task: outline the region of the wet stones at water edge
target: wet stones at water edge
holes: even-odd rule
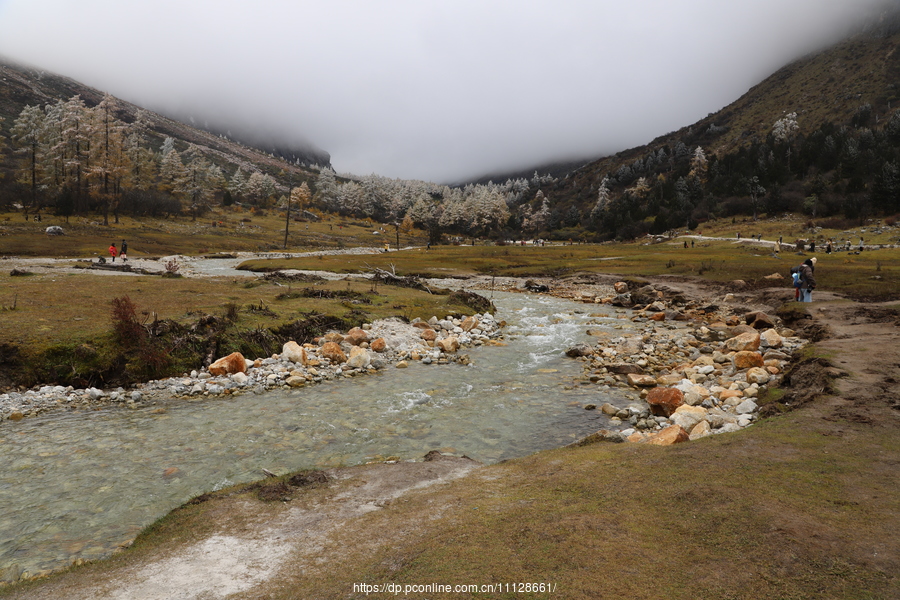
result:
[[[618,388],[635,401],[624,409],[606,403],[601,409],[619,429],[596,433],[590,440],[630,441],[658,444],[678,443],[714,434],[735,431],[751,425],[759,416],[755,399],[770,386],[779,382],[789,363],[791,353],[806,344],[807,340],[796,337],[795,332],[777,325],[777,320],[761,312],[750,313],[741,319],[734,316],[724,317],[710,311],[701,321],[673,323],[648,319],[644,313],[635,314],[630,319],[642,328],[635,333],[597,343],[587,354],[578,346],[569,355],[584,361],[585,383],[594,383],[607,390]]]
[[[456,363],[466,365],[471,363],[468,355],[459,351],[467,347],[502,344],[504,321],[497,322],[489,312],[461,319],[451,316],[407,323],[399,319],[379,320],[344,333],[333,331],[311,343],[301,344],[291,340],[285,343],[280,354],[251,360],[238,353],[219,358],[206,369],[198,369],[181,377],[146,382],[129,391],[122,388],[104,391],[96,388],[76,389],[70,386],[44,386],[23,392],[0,393],[0,420],[17,420],[59,408],[91,408],[107,404],[119,404],[135,407],[143,403],[186,397],[222,396],[275,389],[294,389],[343,377],[353,377],[373,373],[393,363],[401,368],[413,361],[429,364]],[[432,331],[431,339],[422,339],[422,331]]]

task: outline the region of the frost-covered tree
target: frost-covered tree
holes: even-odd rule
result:
[[[427,231],[429,236],[429,242],[433,244],[438,242],[440,238],[440,227],[441,205],[425,196],[422,196],[417,199],[411,207],[407,210],[406,217],[415,225]]]
[[[791,112],[775,122],[772,129],[772,135],[776,142],[788,144],[792,141],[796,133],[799,129],[796,112]]]
[[[84,209],[84,175],[90,164],[90,129],[88,125],[88,110],[80,96],[75,96],[66,102],[60,101],[46,112],[47,128],[46,132],[47,150],[46,158],[54,167],[46,172],[53,174],[57,188],[64,190],[74,198],[74,208],[76,212]]]
[[[162,191],[167,192],[175,196],[182,196],[187,192],[186,181],[187,173],[179,152],[172,148],[163,158],[159,168],[160,182],[159,186]]]
[[[708,166],[708,162],[702,147],[697,146],[691,160],[691,170],[689,176],[702,182],[706,181]]]
[[[209,175],[211,166],[208,160],[204,157],[200,148],[192,143],[184,154],[187,162],[184,168],[184,176],[180,190],[187,201],[193,221],[199,215],[203,214],[208,208],[209,203],[213,195],[213,190],[209,180]]]
[[[356,181],[348,181],[340,185],[339,189],[338,204],[338,212],[345,215],[354,214],[358,214],[361,210],[363,189]]]
[[[249,178],[245,189],[245,193],[248,198],[252,202],[263,204],[276,194],[276,185],[274,180],[271,176],[262,173],[258,171],[254,171]]]
[[[131,169],[130,178],[132,187],[143,190],[149,190],[154,186],[157,170],[156,157],[153,152],[146,144],[146,134],[150,129],[151,123],[149,113],[143,110],[138,110],[134,121],[126,130],[126,151],[129,158]]]
[[[86,170],[91,196],[98,200],[103,209],[104,225],[108,225],[109,210],[113,210],[118,223],[118,205],[121,199],[124,181],[130,170],[129,158],[126,147],[125,124],[115,117],[116,106],[115,99],[107,93],[99,104],[91,110],[89,124],[91,140],[90,149],[90,167]]]
[[[602,214],[607,208],[610,202],[610,187],[608,178],[604,176],[599,188],[597,201],[591,211],[590,216],[591,220],[595,223],[599,222]]]
[[[17,143],[20,147],[17,151],[26,155],[26,159],[20,174],[20,181],[26,181],[30,188],[31,206],[35,206],[37,202],[37,196],[42,147],[42,135],[44,131],[45,114],[37,105],[25,107],[14,122],[11,131],[12,140]],[[29,214],[27,206],[25,214]]]
[[[509,213],[504,196],[498,190],[485,186],[478,186],[465,198],[464,207],[468,231],[474,235],[487,235],[501,227],[509,219]]]
[[[339,191],[336,179],[335,172],[329,168],[325,168],[320,171],[316,181],[316,194],[315,199],[329,210],[335,212],[337,211]]]
[[[215,164],[210,164],[206,176],[207,181],[213,196],[217,196],[226,190],[228,182],[221,168]]]
[[[246,186],[247,182],[240,166],[239,166],[233,175],[228,185],[228,190],[235,198],[242,198],[246,191]]]
[[[170,137],[166,137],[163,142],[161,146],[159,154],[161,159],[165,157],[170,152],[175,149],[175,142],[174,138]]]
[[[546,198],[541,190],[538,190],[535,199],[539,204],[539,208],[533,212],[529,210],[523,219],[522,228],[527,231],[537,233],[546,229],[550,223],[551,211],[548,198]]]

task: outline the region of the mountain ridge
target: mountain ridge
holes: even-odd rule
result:
[[[247,170],[257,169],[271,172],[292,169],[303,171],[309,178],[315,174],[299,166],[314,165],[331,168],[330,155],[323,150],[311,146],[306,148],[292,148],[282,144],[261,144],[242,139],[238,136],[227,136],[223,133],[198,127],[164,114],[147,109],[120,98],[116,98],[119,118],[126,122],[133,122],[141,111],[147,116],[151,127],[150,134],[156,138],[155,146],[159,147],[165,137],[172,137],[184,144],[196,144],[218,158]],[[17,62],[0,55],[0,79],[4,84],[0,89],[0,117],[5,117],[5,121],[0,123],[0,130],[7,137],[14,121],[26,105],[44,105],[79,95],[88,106],[94,106],[102,100],[105,93],[69,77]]]

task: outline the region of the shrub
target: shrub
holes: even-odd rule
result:
[[[146,332],[137,318],[136,311],[136,305],[128,296],[112,298],[112,317],[114,333],[119,344],[125,346],[132,347],[138,344],[141,337],[145,336]]]

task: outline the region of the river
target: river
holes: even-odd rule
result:
[[[463,454],[487,464],[566,444],[609,424],[601,412],[584,410],[585,403],[625,406],[631,402],[620,392],[574,382],[582,373],[582,362],[565,357],[563,352],[577,342],[590,341],[586,329],[630,328],[630,321],[617,319],[608,306],[578,304],[562,299],[524,294],[496,293],[497,317],[507,321],[508,346],[468,349],[472,366],[412,364],[407,370],[390,367],[377,375],[329,382],[314,387],[210,399],[185,400],[130,409],[116,405],[93,411],[56,412],[0,425],[0,507],[0,576],[23,572],[32,575],[64,567],[79,558],[90,560],[105,557],[150,523],[197,494],[261,477],[263,468],[280,474],[309,467],[347,466],[391,456],[401,460],[421,459],[430,449]]]

